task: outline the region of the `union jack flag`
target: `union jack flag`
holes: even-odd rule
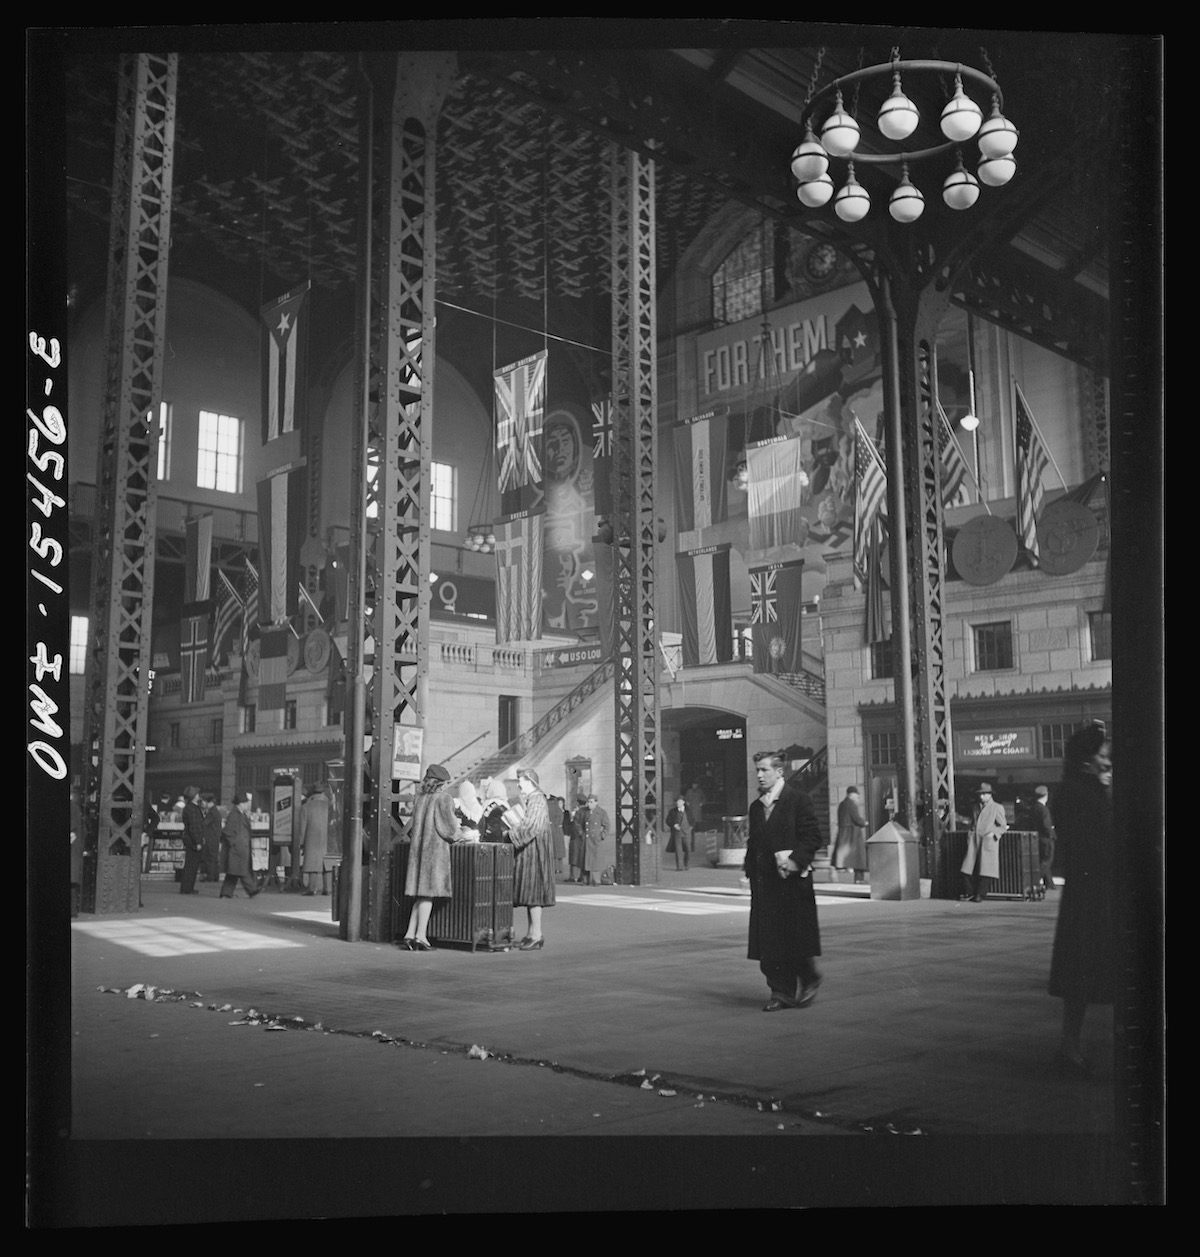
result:
[[[540,445],[544,416],[548,352],[542,351],[494,373],[495,393],[498,414],[497,447],[499,470],[499,489],[501,494],[539,483],[542,478]]]
[[[611,398],[606,398],[598,402],[593,402],[591,406],[593,413],[593,457],[599,459],[610,457],[612,453],[613,427]]]
[[[751,624],[778,622],[778,611],[776,593],[776,570],[771,568],[750,570],[751,611]]]

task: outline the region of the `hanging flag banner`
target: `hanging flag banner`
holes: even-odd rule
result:
[[[725,520],[727,513],[728,437],[729,425],[728,408],[723,406],[703,412],[675,425],[674,434],[677,527],[681,533],[695,531],[701,535],[708,528]]]
[[[788,545],[803,546],[807,541],[810,525],[804,509],[811,497],[809,491],[810,479],[804,465],[803,444],[800,439],[781,437],[747,446],[749,548],[753,551],[762,551]]]
[[[258,697],[257,704],[259,711],[280,710],[285,706],[288,670],[289,643],[292,639],[289,627],[264,629],[260,632],[259,645]]]
[[[210,664],[215,666],[228,657],[233,641],[233,630],[243,613],[242,602],[233,585],[223,571],[218,569],[217,575],[220,588],[214,620],[209,657]]]
[[[542,635],[542,549],[543,511],[527,512],[498,521],[495,526],[496,542],[496,643],[539,639]]]
[[[306,536],[306,473],[303,459],[300,464],[278,470],[258,481],[259,556],[262,570],[259,585],[259,618],[265,624],[280,624],[297,611],[300,580],[300,550]]]
[[[753,669],[755,673],[794,673],[802,670],[802,594],[804,559],[750,568],[751,628],[753,652]]]
[[[548,353],[544,350],[494,372],[494,385],[497,419],[496,449],[501,512],[509,516],[533,508],[537,503],[542,477],[542,451]]]
[[[306,301],[311,286],[307,282],[265,305],[259,310],[263,328],[263,356],[262,441],[266,444],[290,432],[303,428],[306,415],[306,358],[309,314]]]
[[[543,533],[542,544],[543,624],[547,630],[573,632],[596,627],[599,608],[592,538],[595,530],[595,472],[598,465],[595,457],[594,412],[581,401],[551,401],[546,410],[543,447]]]
[[[1035,420],[1019,386],[1015,384],[1015,425],[1017,492],[1016,534],[1034,566],[1039,564],[1040,551],[1037,528],[1037,519],[1043,498],[1043,478],[1049,462],[1047,453]]]
[[[683,631],[683,666],[699,666],[730,661],[733,656],[732,617],[729,574],[730,545],[726,543],[688,551],[677,556]]]
[[[213,603],[207,601],[186,603],[182,610],[179,653],[181,681],[181,702],[185,704],[203,701],[205,693],[205,674],[209,651],[209,629]]]
[[[185,526],[185,602],[209,600],[213,528],[213,515],[210,513],[204,516],[187,520]]]
[[[886,476],[882,459],[861,423],[856,418],[854,426],[855,438],[854,574],[865,585],[869,568],[869,551],[874,523],[886,510]]]
[[[941,483],[943,507],[947,509],[958,506],[970,504],[969,471],[955,438],[945,411],[939,400],[937,404],[939,439],[941,458]]]
[[[613,511],[612,482],[613,436],[613,408],[611,395],[598,401],[591,401],[592,423],[592,454],[594,489],[594,510],[597,518],[610,519]]]
[[[883,517],[876,513],[870,529],[866,579],[866,612],[864,628],[864,641],[869,645],[886,642],[891,637],[891,630],[886,613],[883,595],[884,582],[883,561]]]

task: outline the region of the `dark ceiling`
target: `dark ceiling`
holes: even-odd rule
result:
[[[932,160],[919,179],[929,190],[927,212],[909,232],[932,247],[981,250],[1021,288],[1044,294],[1041,313],[1021,315],[1018,299],[981,299],[968,285],[956,296],[1042,341],[1054,334],[1045,306],[1061,302],[1086,323],[1102,317],[1108,301],[1108,207],[1117,181],[1111,84],[1120,42],[1108,36],[816,27],[801,23],[696,23],[692,45],[612,47],[622,24],[597,19],[587,46],[573,25],[559,47],[480,46],[490,23],[466,23],[438,124],[438,299],[481,310],[509,298],[537,305],[557,299],[599,300],[609,285],[608,141],[655,154],[659,280],[672,271],[705,224],[732,201],[841,245],[846,253],[869,261],[873,236],[843,227],[830,208],[807,210],[796,199],[789,164],[808,97],[838,76],[898,56],[964,62],[993,75],[1004,93],[1004,112],[1020,129],[1017,176],[1003,189],[985,189],[977,207],[961,215],[944,208],[937,193],[943,173]],[[383,110],[397,53],[371,37],[344,47],[348,28],[318,28],[304,51],[286,26],[276,42],[225,37],[218,51],[187,33],[180,41],[171,234],[173,273],[203,276],[254,309],[300,281],[350,296],[355,278],[360,104],[368,72]],[[66,61],[68,241],[73,296],[81,305],[103,292],[116,93],[115,54],[75,38]],[[869,231],[891,232],[882,204],[898,172],[871,166],[858,171],[877,199]],[[863,151],[871,151],[869,120],[881,99],[873,79],[852,100],[864,125]],[[945,75],[929,76],[935,114],[951,87]],[[1085,335],[1056,346],[1086,361]],[[416,24],[399,23],[369,31],[398,38]],[[314,50],[324,33],[339,34],[339,46]],[[498,22],[494,44],[516,30]]]

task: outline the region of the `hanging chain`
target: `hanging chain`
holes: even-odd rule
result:
[[[817,83],[827,50],[823,44],[818,50],[802,112],[807,112],[810,103],[815,93]]]
[[[856,117],[858,112],[860,91],[862,80],[860,79],[855,83],[853,100],[849,111],[852,117]],[[865,62],[865,46],[860,45],[858,60],[857,70],[862,70]]]

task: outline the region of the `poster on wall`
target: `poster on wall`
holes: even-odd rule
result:
[[[714,330],[696,338],[697,413],[723,414],[724,445],[718,456],[709,451],[708,465],[725,468],[721,517],[679,536],[680,550],[726,542],[750,564],[804,559],[809,574],[824,574],[826,553],[847,549],[852,541],[854,498],[854,419],[876,438],[882,425],[883,395],[877,319],[865,284],[860,283],[770,312],[767,317],[769,341],[764,340],[761,317]],[[693,434],[676,427],[676,440]]]
[[[403,783],[418,783],[422,776],[423,728],[397,725],[394,728],[392,774],[393,779],[401,783],[401,792],[405,788]]]

